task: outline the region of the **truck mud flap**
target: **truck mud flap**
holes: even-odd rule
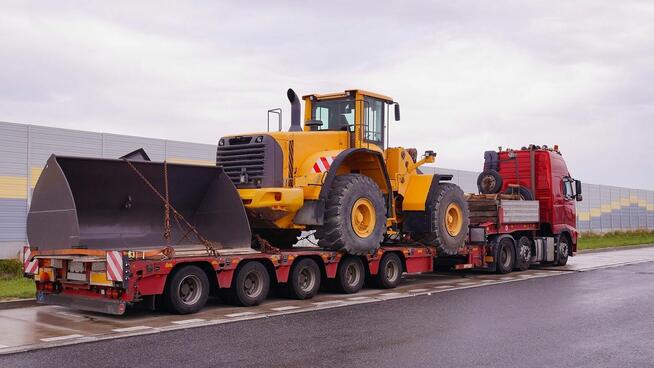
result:
[[[70,157],[63,157],[51,155],[34,189],[27,221],[27,236],[32,249],[44,250],[81,247],[89,249],[124,249],[203,244],[202,240],[192,232],[186,221],[205,239],[217,249],[250,247],[251,232],[244,207],[236,189],[221,167],[188,165],[156,162]],[[165,223],[165,200],[167,180],[169,205],[182,215],[182,220],[169,211],[168,227]],[[167,239],[163,236],[166,230],[171,231]]]

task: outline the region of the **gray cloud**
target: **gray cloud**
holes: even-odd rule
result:
[[[654,132],[651,123],[654,112],[654,42],[654,3],[643,1],[522,2],[518,1],[426,2],[356,2],[336,1],[308,6],[303,2],[271,2],[221,3],[198,0],[192,6],[152,2],[92,4],[85,2],[12,2],[4,4],[0,19],[0,108],[2,120],[212,143],[222,134],[265,129],[265,109],[280,106],[287,110],[284,92],[290,85],[301,93],[363,88],[393,96],[402,103],[403,120],[391,126],[391,144],[438,150],[440,167],[479,170],[483,151],[499,146],[519,147],[531,143],[560,145],[575,177],[592,182],[654,189],[650,142]]]

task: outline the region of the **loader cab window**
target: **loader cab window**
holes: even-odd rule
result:
[[[315,128],[318,130],[341,131],[354,131],[355,114],[355,103],[354,99],[347,98],[349,99],[338,99],[314,101],[312,105],[312,120],[318,120],[322,121],[323,125]]]
[[[381,100],[369,97],[364,97],[364,129],[363,136],[366,142],[373,143],[378,145],[383,148],[384,134],[385,103]]]

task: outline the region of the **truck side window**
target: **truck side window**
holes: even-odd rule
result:
[[[572,199],[574,196],[574,192],[572,184],[572,180],[573,179],[565,177],[567,178],[563,178],[563,189],[564,197],[567,199]]]

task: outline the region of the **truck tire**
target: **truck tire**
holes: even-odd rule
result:
[[[463,246],[466,239],[469,222],[469,212],[468,205],[463,192],[457,185],[449,183],[439,183],[431,205],[434,211],[432,217],[434,231],[426,233],[416,233],[412,234],[413,238],[418,242],[436,247],[439,254],[448,255],[453,255],[457,254],[459,249]]]
[[[386,207],[383,195],[375,182],[369,177],[358,174],[345,174],[335,178],[326,202],[323,226],[318,227],[315,235],[319,240],[319,246],[332,250],[344,250],[350,254],[359,255],[369,253],[375,250],[380,246],[386,227]]]
[[[516,254],[515,267],[517,270],[524,271],[528,270],[530,266],[532,254],[532,242],[527,236],[523,236],[518,239],[516,250],[515,252]]]
[[[270,288],[270,277],[265,266],[257,261],[250,261],[238,269],[229,292],[229,299],[232,304],[243,306],[253,306],[258,305],[266,299]]]
[[[202,309],[206,303],[209,295],[210,288],[209,281],[206,274],[200,267],[189,265],[176,270],[173,274],[171,279],[166,284],[164,292],[164,300],[166,309],[174,313],[181,314],[188,314],[195,313]]]
[[[298,242],[298,238],[301,234],[301,230],[289,229],[255,229],[254,232],[270,243],[274,247],[282,249],[290,249]]]
[[[292,298],[301,300],[313,298],[320,288],[321,274],[320,269],[317,263],[313,260],[309,258],[305,258],[293,265],[286,287],[287,295]]]
[[[513,240],[509,237],[505,237],[500,240],[497,246],[497,253],[495,261],[496,265],[496,272],[500,274],[505,274],[509,273],[513,270],[515,262],[515,254]]]
[[[527,188],[523,186],[519,186],[517,189],[512,187],[507,188],[507,189],[504,194],[509,194],[513,195],[518,194],[522,200],[534,200],[534,196],[530,189]]]
[[[478,189],[481,194],[493,194],[497,193],[501,190],[503,183],[502,177],[496,170],[492,169],[486,169],[478,175],[477,184]]]
[[[373,281],[375,286],[384,289],[389,289],[397,287],[401,280],[403,269],[402,262],[399,256],[394,253],[386,253],[380,262],[378,272]]]
[[[349,294],[358,292],[363,286],[365,279],[365,269],[362,260],[356,256],[346,256],[340,261],[337,272],[336,277],[332,282],[335,290],[342,293]]]
[[[556,266],[564,266],[567,264],[569,253],[570,241],[567,235],[561,233],[558,238],[558,243],[556,249],[557,252],[555,261],[553,265]]]

